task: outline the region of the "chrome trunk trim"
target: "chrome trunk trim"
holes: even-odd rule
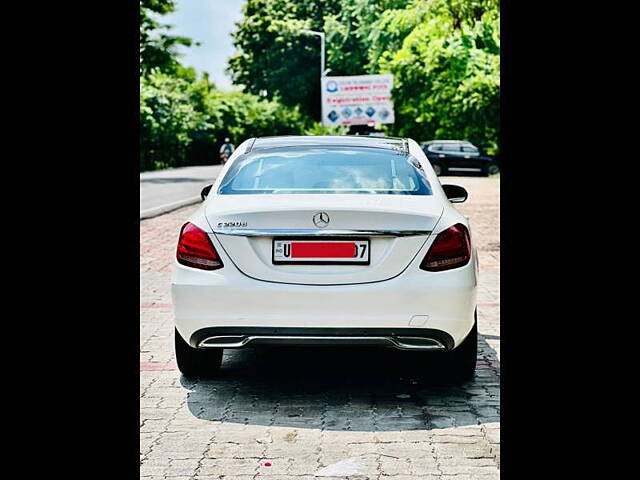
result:
[[[333,236],[337,237],[344,236],[364,236],[368,237],[377,236],[395,237],[416,236],[427,236],[431,234],[432,230],[345,230],[294,229],[213,229],[213,233],[225,235],[252,237],[261,237],[265,236],[272,237],[320,236]]]

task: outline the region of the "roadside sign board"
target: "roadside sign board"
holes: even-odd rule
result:
[[[321,81],[322,95],[322,124],[326,126],[349,125],[365,125],[373,123],[380,123],[387,124],[394,123],[394,110],[391,98],[391,91],[393,87],[393,75],[389,74],[374,75],[322,77]]]

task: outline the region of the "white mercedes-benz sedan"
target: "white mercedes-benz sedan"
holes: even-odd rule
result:
[[[461,186],[441,185],[421,147],[410,139],[351,136],[288,136],[249,139],[236,148],[213,185],[202,190],[203,204],[182,227],[179,236],[171,284],[176,327],[175,344],[178,368],[186,376],[209,376],[221,367],[223,350],[257,344],[306,345],[385,346],[408,351],[441,351],[452,379],[468,379],[475,372],[477,348],[476,294],[479,263],[467,220],[451,204],[465,201],[468,193]]]

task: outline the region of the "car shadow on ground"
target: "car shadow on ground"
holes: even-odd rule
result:
[[[187,404],[190,411],[197,418],[209,421],[257,425],[354,431],[379,431],[424,430],[499,422],[500,367],[495,352],[480,334],[478,364],[474,379],[460,384],[448,383],[441,373],[444,369],[441,355],[407,352],[381,348],[332,348],[324,347],[302,348],[265,346],[225,352],[222,369],[216,379],[179,379],[187,391]]]

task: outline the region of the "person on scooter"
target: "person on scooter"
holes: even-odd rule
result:
[[[219,153],[223,164],[227,162],[228,158],[230,157],[233,152],[235,148],[233,144],[229,142],[231,141],[230,140],[228,137],[224,139],[224,143],[221,147]]]

